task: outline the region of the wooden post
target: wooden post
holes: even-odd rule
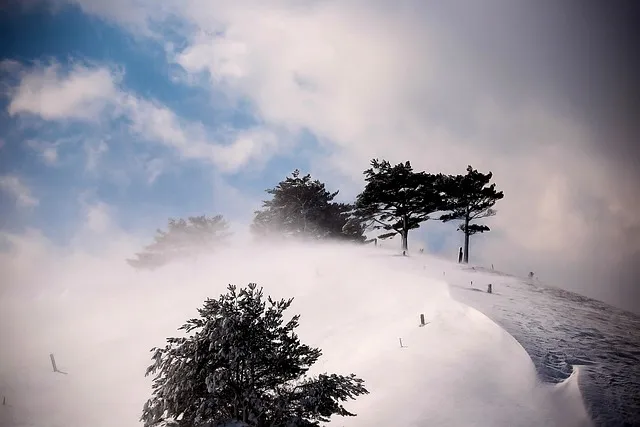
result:
[[[58,372],[58,371],[55,359],[53,354],[51,352],[50,357],[53,369],[53,372]]]
[[[3,406],[6,405],[6,396],[3,396]]]
[[[402,341],[402,340],[403,339],[399,338],[400,347],[403,348],[404,347]]]
[[[424,314],[420,314],[420,326],[424,326],[425,324],[425,319]]]
[[[492,293],[492,284],[490,284],[492,283],[488,284],[487,291],[487,293]]]

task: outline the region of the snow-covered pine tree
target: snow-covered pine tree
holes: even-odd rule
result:
[[[278,426],[318,426],[320,422],[327,422],[332,415],[353,416],[341,403],[367,393],[363,380],[353,375],[324,374],[314,377],[306,375],[309,369],[321,355],[321,350],[302,344],[294,331],[299,324],[299,314],[284,322],[284,311],[290,307],[293,299],[276,301],[264,297],[262,289],[252,282],[247,288],[238,289],[233,285],[229,285],[228,292],[217,299],[207,299],[202,308],[198,309],[200,316],[190,320],[180,328],[190,335],[184,337],[167,339],[165,348],[153,348],[153,363],[147,370],[146,375],[154,374],[153,395],[144,406],[141,419],[146,427],[219,427],[231,425],[253,427]]]

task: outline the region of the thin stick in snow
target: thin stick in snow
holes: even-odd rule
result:
[[[424,326],[425,324],[425,319],[424,314],[420,314],[420,326]]]
[[[53,372],[56,373],[64,374],[66,375],[68,373],[58,370],[57,366],[53,353],[50,353],[50,357],[53,369]]]
[[[50,357],[53,369],[53,372],[58,372],[58,371],[55,359],[53,354],[51,352]]]

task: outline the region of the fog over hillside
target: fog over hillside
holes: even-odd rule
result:
[[[23,274],[14,269],[13,285],[3,287],[0,334],[13,344],[1,347],[0,395],[7,397],[8,405],[0,407],[4,422],[10,427],[34,425],[63,426],[136,426],[144,402],[150,395],[150,381],[143,376],[150,359],[150,347],[162,345],[165,337],[177,335],[176,328],[193,315],[206,297],[217,297],[230,282],[242,286],[255,281],[273,298],[295,298],[290,314],[301,313],[300,335],[304,342],[322,348],[324,354],[314,372],[356,373],[364,379],[371,394],[347,405],[358,417],[333,420],[335,425],[421,425],[429,420],[444,426],[474,423],[489,426],[589,426],[579,391],[571,378],[563,387],[539,384],[531,359],[514,338],[478,311],[452,300],[446,282],[431,278],[420,259],[400,256],[394,250],[330,244],[233,245],[219,254],[176,263],[154,272],[136,272],[123,262],[122,246],[114,246],[110,252],[41,254],[31,254],[41,267]],[[52,373],[49,354],[54,352],[58,368],[67,374]],[[419,328],[419,314],[424,314],[429,324]]]

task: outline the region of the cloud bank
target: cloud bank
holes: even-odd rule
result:
[[[190,87],[214,97],[223,94],[227,108],[243,105],[254,119],[250,126],[227,123],[223,127],[184,117],[157,99],[137,93],[121,83],[126,64],[60,63],[4,63],[13,77],[7,113],[16,120],[36,120],[40,125],[64,121],[84,122],[106,133],[121,125],[145,149],[164,147],[171,155],[145,160],[146,181],[153,184],[168,167],[186,167],[190,160],[210,165],[216,176],[261,174],[274,160],[304,152],[313,173],[351,198],[362,187],[362,172],[374,156],[395,162],[411,160],[414,167],[432,172],[461,173],[468,163],[483,171],[491,170],[506,198],[497,205],[498,215],[489,221],[492,233],[472,239],[472,260],[524,275],[532,269],[544,281],[584,293],[630,309],[639,310],[640,294],[636,281],[640,246],[640,192],[637,169],[632,168],[635,152],[628,142],[639,133],[630,118],[631,103],[620,101],[638,92],[624,80],[635,65],[622,39],[626,24],[613,14],[601,15],[592,3],[556,5],[545,1],[530,5],[496,0],[477,5],[454,1],[445,3],[362,1],[213,1],[193,0],[163,2],[162,8],[148,1],[124,0],[100,4],[91,0],[76,0],[67,2],[137,37],[162,45],[176,85]],[[429,222],[423,227],[426,240],[436,233],[445,236],[445,249],[453,255],[461,238],[452,227]],[[107,149],[106,143],[88,148],[87,165],[89,170]],[[565,18],[579,12],[585,21],[570,30]],[[577,40],[594,40],[591,51]],[[241,200],[241,206],[253,206],[257,200]],[[603,140],[609,141],[611,149],[603,149]],[[614,86],[611,73],[620,77]],[[312,135],[313,143],[301,136]]]

